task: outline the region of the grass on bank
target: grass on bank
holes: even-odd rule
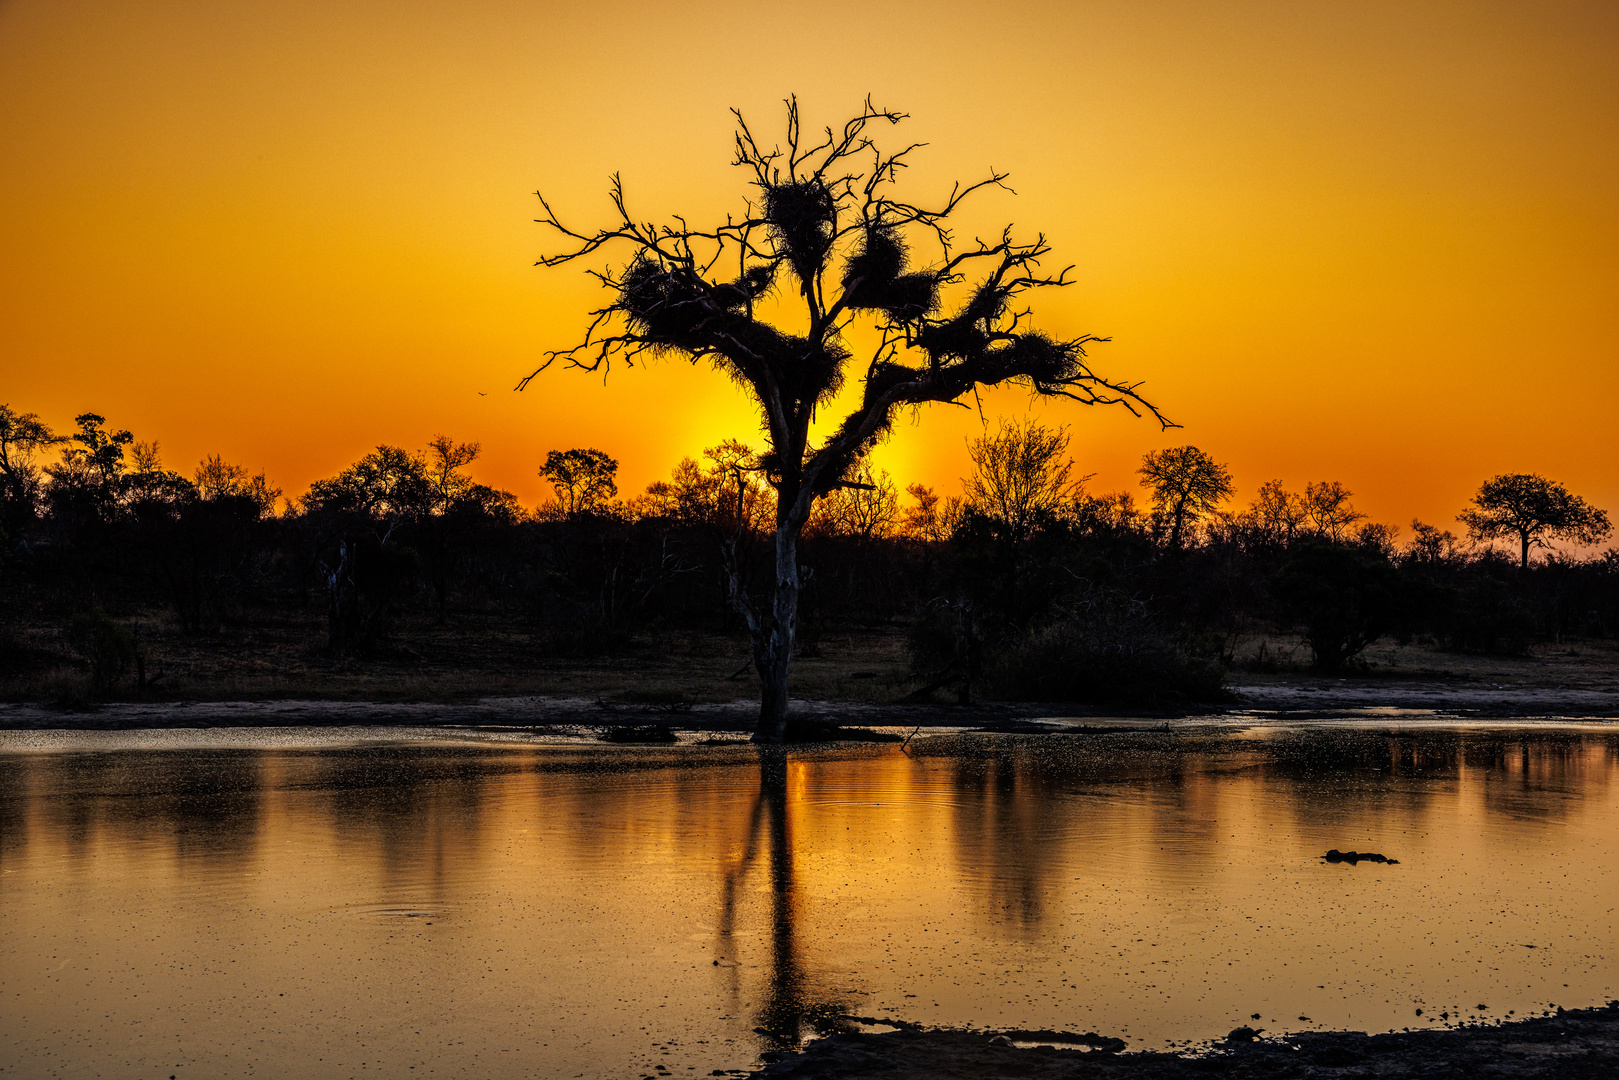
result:
[[[384,650],[365,659],[327,657],[324,625],[319,619],[262,619],[210,636],[185,635],[171,615],[160,611],[122,618],[140,648],[147,686],[139,687],[132,669],[108,690],[71,640],[72,627],[34,626],[0,631],[0,701],[76,704],[102,700],[249,700],[312,699],[389,702],[465,702],[487,697],[541,695],[594,698],[637,704],[694,704],[752,698],[757,692],[745,634],[680,630],[643,633],[615,652],[594,656],[559,656],[539,643],[519,617],[460,613],[443,622],[425,616],[402,618]],[[1535,646],[1522,656],[1488,656],[1439,651],[1429,646],[1378,642],[1345,677],[1354,680],[1422,680],[1619,692],[1619,641],[1585,640]],[[813,636],[794,663],[793,694],[800,699],[873,703],[898,702],[917,689],[904,625],[825,631]],[[1307,646],[1291,635],[1253,634],[1236,641],[1226,682],[1239,686],[1314,679]],[[1037,699],[1058,700],[1067,691],[1059,678]],[[993,699],[999,696],[993,683],[979,685],[974,696]],[[1033,650],[1019,662],[1041,665],[1042,650]],[[938,701],[954,700],[953,686],[937,691]],[[1072,650],[1052,647],[1059,657]]]

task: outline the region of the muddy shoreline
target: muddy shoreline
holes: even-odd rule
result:
[[[783,1056],[753,1074],[758,1077],[839,1080],[879,1076],[889,1080],[942,1080],[946,1078],[1053,1080],[1060,1078],[1163,1080],[1216,1076],[1238,1078],[1403,1078],[1498,1077],[1585,1080],[1619,1074],[1619,1003],[1498,1024],[1370,1035],[1358,1032],[1312,1032],[1244,1041],[1220,1039],[1201,1051],[1117,1053],[1081,1045],[1082,1035],[1059,1047],[1053,1033],[1038,1033],[1053,1042],[1029,1044],[1028,1033],[902,1030],[883,1034],[839,1034]]]

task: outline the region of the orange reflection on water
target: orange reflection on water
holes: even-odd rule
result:
[[[1096,1030],[1140,1047],[1219,1034],[1256,1011],[1271,1031],[1332,1025],[1374,1030],[1534,1009],[1613,997],[1615,825],[1619,818],[1619,745],[1610,733],[1546,728],[1528,731],[1266,729],[1096,738],[946,736],[910,745],[760,757],[743,746],[630,749],[406,741],[312,748],[283,733],[240,733],[233,748],[130,749],[112,735],[0,744],[0,1068],[15,1076],[168,1072],[402,1076],[632,1075],[655,1067],[734,1068],[860,1015],[948,1025]],[[1383,851],[1399,864],[1325,865],[1318,856],[1329,847]]]

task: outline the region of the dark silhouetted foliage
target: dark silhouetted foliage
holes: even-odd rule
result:
[[[1273,587],[1286,617],[1301,626],[1313,653],[1315,666],[1326,672],[1337,672],[1368,645],[1396,627],[1399,616],[1399,580],[1394,568],[1379,551],[1315,541],[1303,544],[1288,559],[1274,577]]]
[[[439,436],[420,451],[383,445],[288,502],[263,476],[209,455],[188,478],[165,468],[157,447],[83,413],[73,442],[36,440],[31,503],[9,519],[0,567],[0,681],[71,701],[182,692],[149,657],[152,620],[248,657],[256,627],[291,628],[316,662],[336,668],[418,662],[419,627],[499,618],[532,659],[626,657],[669,634],[747,635],[733,590],[774,572],[776,513],[770,458],[735,440],[717,444],[628,500],[602,496],[568,513],[551,504],[531,509],[475,478],[479,447]],[[1557,551],[1530,563],[1417,521],[1402,546],[1393,528],[1367,521],[1340,483],[1311,482],[1301,494],[1268,482],[1246,509],[1187,517],[1178,550],[1129,493],[1091,494],[1075,478],[1063,433],[1023,423],[998,427],[973,444],[960,496],[897,483],[863,457],[816,507],[796,546],[801,656],[832,636],[893,627],[909,636],[913,680],[894,695],[1028,699],[1169,709],[1218,699],[1222,664],[1275,665],[1302,633],[1320,670],[1355,669],[1378,637],[1470,652],[1518,653],[1540,644],[1619,634],[1619,551],[1582,556]],[[617,462],[593,450],[590,467],[612,479]]]

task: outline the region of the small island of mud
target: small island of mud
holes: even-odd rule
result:
[[[1284,1036],[1218,1040],[1204,1050],[1185,1053],[1114,1053],[1079,1046],[1035,1045],[995,1032],[927,1031],[908,1027],[891,1034],[838,1034],[780,1058],[754,1075],[765,1078],[940,1080],[947,1078],[1046,1080],[1109,1080],[1178,1080],[1195,1077],[1268,1078],[1432,1078],[1497,1077],[1584,1080],[1619,1075],[1619,1003],[1494,1025],[1368,1035],[1360,1032],[1312,1032]],[[1241,1028],[1233,1036],[1250,1034]]]

